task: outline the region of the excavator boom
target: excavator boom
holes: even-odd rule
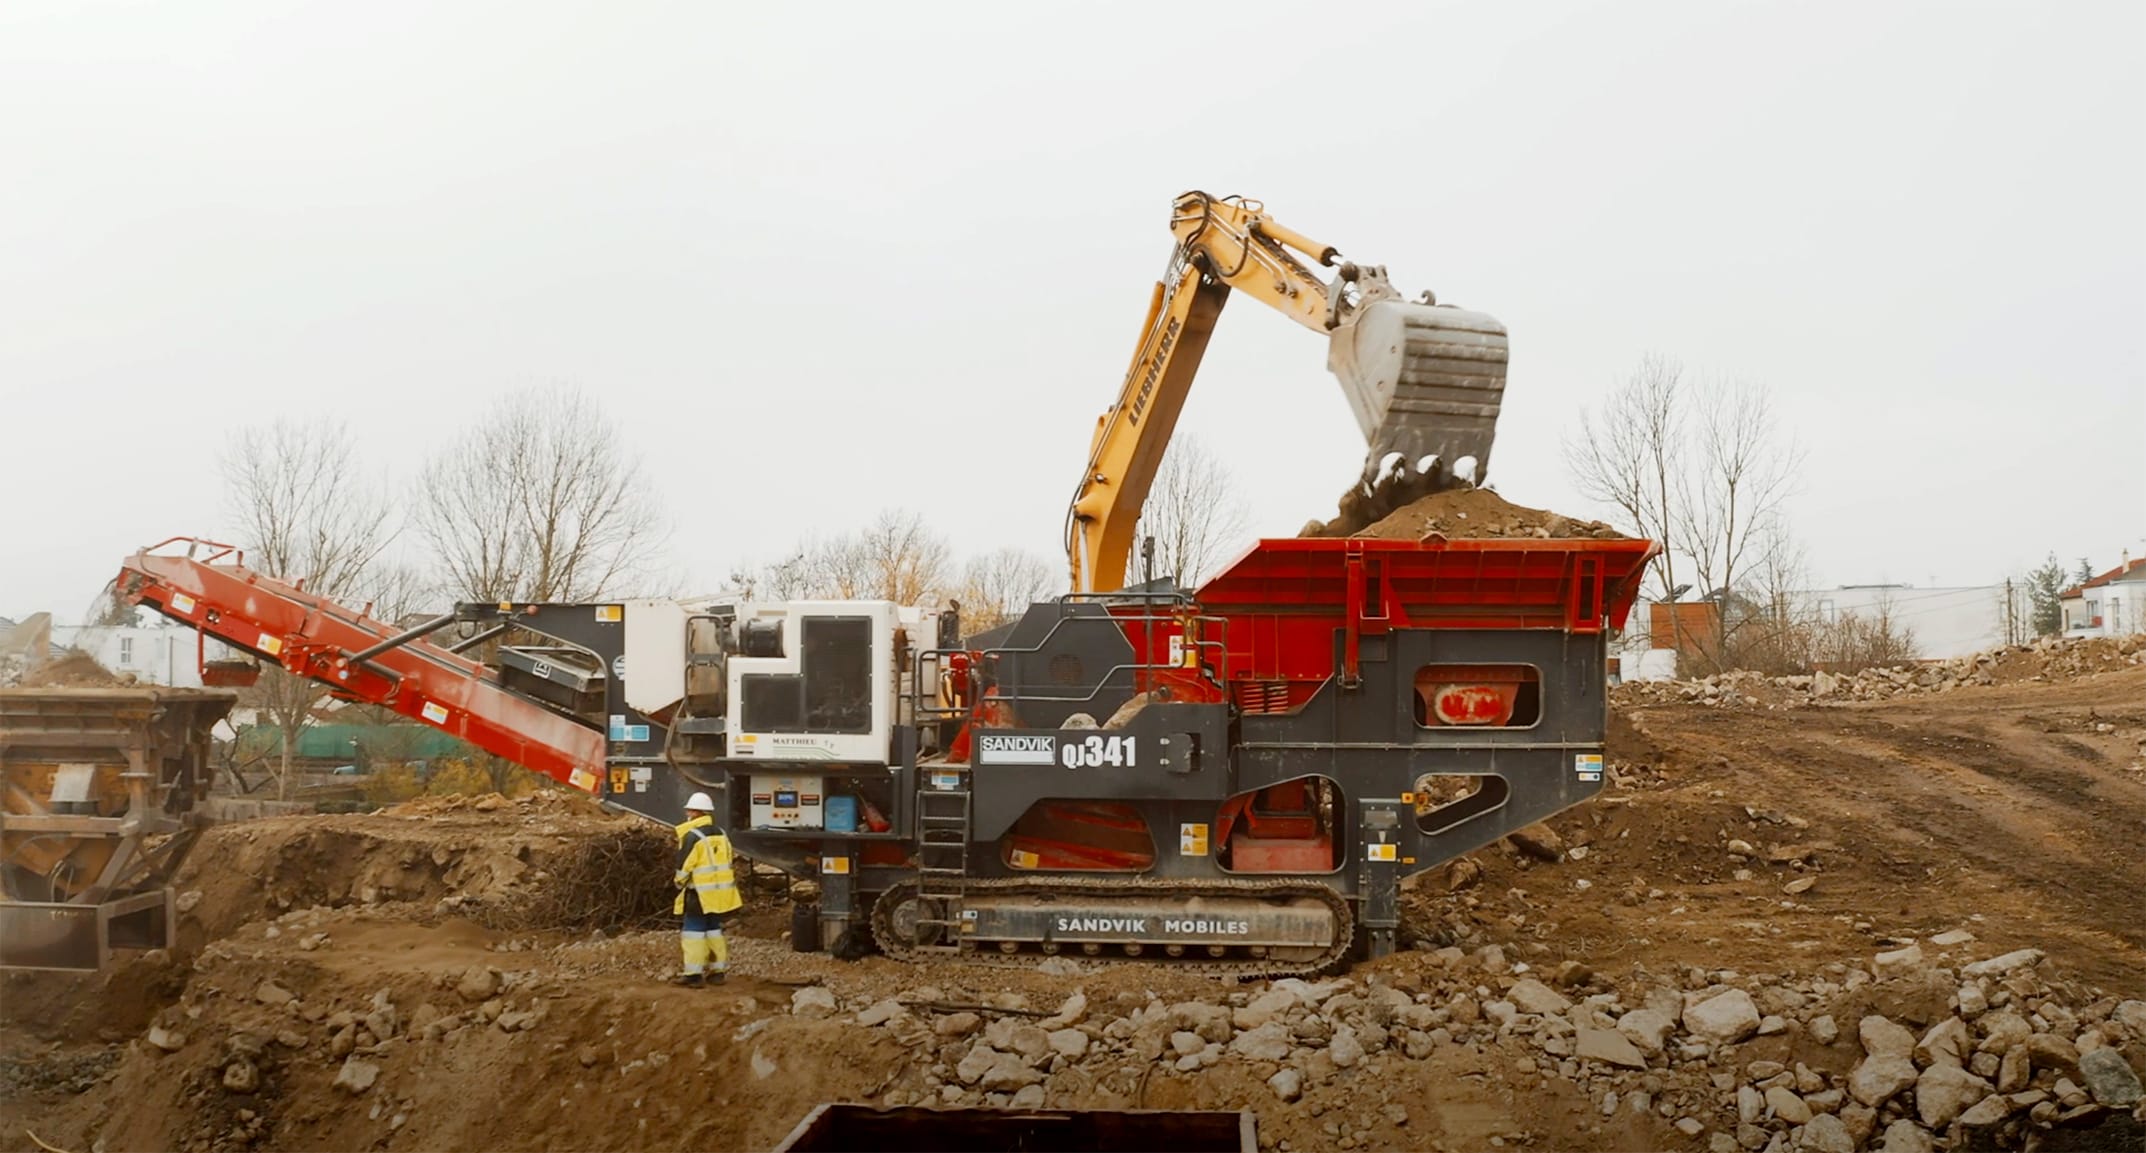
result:
[[[1399,298],[1382,268],[1342,261],[1338,250],[1272,220],[1258,201],[1194,192],[1178,197],[1170,223],[1177,242],[1154,297],[1117,401],[1101,417],[1068,519],[1066,543],[1075,591],[1109,591],[1122,586],[1134,543],[1135,526],[1222,307],[1233,290],[1244,292],[1329,339],[1327,366],[1339,381],[1369,446],[1355,506],[1361,517],[1410,492],[1485,478],[1504,384],[1508,345],[1503,325],[1485,314]],[[1299,256],[1337,272],[1326,282]]]

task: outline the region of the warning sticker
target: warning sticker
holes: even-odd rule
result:
[[[258,650],[272,656],[279,655],[283,646],[282,639],[264,632],[260,634],[254,647]]]
[[[1025,869],[1034,869],[1040,864],[1040,856],[1036,853],[1029,851],[1016,849],[1011,851],[1010,856],[1011,864],[1015,867]]]
[[[1397,845],[1392,843],[1375,842],[1366,845],[1368,860],[1391,862],[1398,860]]]
[[[184,613],[191,613],[196,607],[196,600],[185,593],[175,593],[170,601],[169,607],[174,611]]]
[[[1597,782],[1602,779],[1603,759],[1602,754],[1576,754],[1574,758],[1574,771],[1577,779],[1584,782]]]
[[[426,702],[421,709],[421,716],[426,720],[438,724],[445,724],[449,715],[448,708],[436,702]]]
[[[623,607],[619,605],[600,605],[595,607],[595,620],[599,622],[621,622],[623,615]]]
[[[821,873],[829,875],[847,875],[850,871],[850,858],[842,856],[822,857],[821,862]]]
[[[1209,826],[1204,823],[1181,823],[1180,836],[1180,856],[1208,856],[1209,834]]]
[[[574,787],[586,792],[593,794],[597,791],[599,780],[597,774],[585,768],[577,767],[570,774],[569,783]]]

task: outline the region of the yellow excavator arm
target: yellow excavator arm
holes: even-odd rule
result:
[[[1459,474],[1479,482],[1485,472],[1505,377],[1506,335],[1502,325],[1485,315],[1436,305],[1427,291],[1421,303],[1403,302],[1381,268],[1340,261],[1338,251],[1274,221],[1257,201],[1193,191],[1175,200],[1170,227],[1178,240],[1152,301],[1118,400],[1099,418],[1086,468],[1069,512],[1066,544],[1075,592],[1113,591],[1123,586],[1139,516],[1223,305],[1233,290],[1243,291],[1329,339],[1328,367],[1339,379],[1369,443],[1362,492],[1414,473],[1436,486]],[[1322,281],[1296,254],[1337,270],[1332,282]]]

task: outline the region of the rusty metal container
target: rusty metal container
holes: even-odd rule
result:
[[[98,688],[0,688],[0,969],[100,970],[109,963],[114,949],[170,948],[175,920],[170,881],[204,827],[197,808],[211,786],[210,732],[237,702],[231,691],[156,687]]]

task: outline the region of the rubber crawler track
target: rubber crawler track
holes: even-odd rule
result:
[[[1350,903],[1329,887],[1295,880],[1235,880],[1188,883],[1119,878],[1054,877],[1046,881],[1021,878],[971,879],[964,885],[968,893],[1043,897],[1076,894],[1084,896],[1259,897],[1315,897],[1328,906],[1335,918],[1335,940],[1320,956],[1302,961],[1283,961],[1270,958],[1215,959],[1204,957],[1169,958],[1149,942],[1154,952],[1137,957],[1110,958],[1136,964],[1159,964],[1204,974],[1251,979],[1316,976],[1337,968],[1349,958],[1355,939],[1355,915]],[[881,952],[894,959],[916,960],[958,957],[962,962],[1005,968],[1035,968],[1048,957],[1036,952],[1006,954],[986,945],[950,955],[921,949],[896,937],[892,927],[892,911],[914,893],[916,882],[904,880],[879,895],[871,915],[871,934]],[[1072,959],[1084,961],[1102,960],[1074,953]]]

